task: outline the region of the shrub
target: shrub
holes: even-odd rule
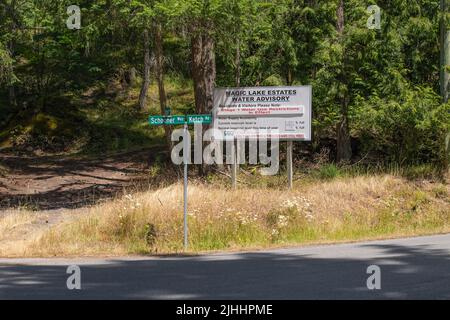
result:
[[[317,174],[318,178],[325,180],[330,180],[338,177],[341,176],[341,172],[338,167],[334,164],[328,164],[321,166],[318,170]]]
[[[393,161],[400,164],[414,164],[426,162],[441,165],[445,163],[446,156],[445,145],[445,139],[450,129],[450,123],[449,104],[440,104],[440,97],[430,88],[418,87],[414,89],[405,89],[403,94],[399,97],[391,97],[381,98],[375,95],[367,101],[360,101],[353,120],[355,130],[362,139],[364,148],[382,154],[387,161]]]

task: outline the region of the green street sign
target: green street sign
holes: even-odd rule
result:
[[[159,115],[157,116],[149,116],[149,122],[150,126],[173,125],[177,125],[184,124],[184,131],[185,137],[189,134],[188,125],[201,124],[210,124],[212,121],[212,116],[207,114],[205,115],[178,115],[170,116],[170,109],[166,108],[165,110],[166,116]],[[184,209],[184,247],[186,251],[188,244],[188,222],[187,218],[188,188],[188,163],[187,159],[184,154]],[[184,146],[187,146],[188,142],[188,139],[183,139]]]
[[[149,116],[149,123],[151,126],[170,125],[180,125],[185,124],[185,120],[187,125],[201,124],[211,124],[212,120],[212,115],[191,115],[183,116],[185,115],[164,116],[158,115],[156,116]]]
[[[187,115],[187,122],[189,125],[198,124],[211,124],[212,120],[212,116],[210,115]]]
[[[149,119],[149,123],[151,126],[170,125],[180,125],[185,123],[185,116],[181,115],[177,115],[173,116],[150,116]]]

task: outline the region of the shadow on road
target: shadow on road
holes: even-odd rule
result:
[[[69,299],[450,299],[450,265],[448,250],[434,249],[427,246],[410,247],[395,245],[368,244],[361,246],[353,246],[346,258],[346,252],[336,253],[332,247],[318,254],[300,249],[288,249],[275,252],[187,257],[173,257],[144,259],[133,261],[112,260],[107,263],[97,264],[89,263],[80,265],[82,274],[82,291],[69,291],[66,287],[66,272],[67,264],[39,266],[7,265],[0,266],[0,299],[46,299],[50,298]],[[381,268],[382,290],[367,290],[366,281],[369,276],[366,272],[368,265],[378,264]],[[377,256],[370,257],[370,252],[378,252]],[[359,253],[366,258],[357,258]]]

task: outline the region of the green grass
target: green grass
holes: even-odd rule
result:
[[[313,175],[323,180],[330,180],[342,176],[342,173],[340,169],[334,164],[325,164],[315,171],[314,170]]]

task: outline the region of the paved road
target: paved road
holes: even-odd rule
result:
[[[450,299],[450,235],[326,246],[285,249],[248,253],[215,254],[192,257],[139,257],[108,259],[0,259],[0,299],[7,299],[418,299]],[[66,267],[73,264],[80,265],[82,289],[77,291],[69,291],[66,286]],[[367,266],[376,264],[381,268],[381,290],[367,290]]]

